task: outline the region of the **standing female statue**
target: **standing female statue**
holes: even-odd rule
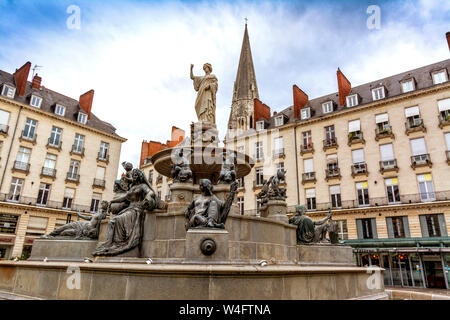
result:
[[[157,207],[158,200],[154,191],[151,187],[142,171],[138,169],[133,169],[131,174],[132,180],[131,186],[129,190],[121,194],[109,203],[109,207],[115,203],[128,203],[128,205],[114,217],[112,217],[108,224],[107,237],[106,241],[99,246],[93,253],[94,256],[114,256],[128,251],[133,249],[141,243],[143,235],[143,228],[145,216],[145,210],[152,210]]]
[[[211,74],[212,70],[211,64],[205,63],[203,67],[205,74],[204,76],[194,76],[193,71],[194,64],[191,64],[190,77],[193,81],[194,89],[198,92],[195,104],[195,108],[199,122],[205,122],[215,124],[216,99],[216,95],[218,88],[218,81],[215,75]]]

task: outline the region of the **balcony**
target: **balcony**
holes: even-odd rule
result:
[[[46,146],[48,148],[52,148],[57,150],[60,151],[62,146],[62,141],[60,140],[56,141],[52,141],[50,137],[48,140],[48,142]]]
[[[74,144],[73,146],[72,144],[72,148],[70,152],[71,155],[78,155],[82,157],[83,159],[85,152],[85,148]]]
[[[56,169],[52,168],[48,168],[44,166],[43,166],[41,170],[41,178],[44,177],[56,178]]]
[[[393,134],[392,130],[389,125],[388,127],[384,127],[383,129],[377,128],[375,130],[375,140],[377,141],[381,140],[379,139],[388,138],[395,139],[395,135]]]
[[[405,131],[406,135],[408,135],[414,132],[419,132],[421,131],[425,133],[426,132],[426,128],[423,123],[423,120],[420,118],[410,118],[405,124],[406,129]]]
[[[29,135],[25,135],[23,130],[20,137],[19,138],[20,141],[30,142],[34,145],[36,144],[37,134]]]
[[[313,143],[309,143],[308,145],[303,145],[303,144],[301,145],[300,154],[303,155],[309,153],[314,153],[314,150]]]
[[[340,168],[330,168],[325,170],[326,180],[327,181],[331,179],[341,179]]]
[[[422,167],[427,166],[431,168],[432,166],[432,164],[431,159],[429,154],[421,154],[423,155],[419,155],[411,156],[411,167],[414,169],[418,167]]]
[[[29,173],[30,167],[30,163],[27,163],[19,161],[15,161],[12,170],[15,171],[23,172],[27,174]]]
[[[396,159],[391,159],[393,160],[380,161],[380,171],[383,175],[384,172],[391,172],[393,171],[398,172],[399,169],[397,165]]]
[[[79,184],[77,183],[79,183],[80,175],[75,173],[69,172],[68,171],[66,178],[66,182],[71,182]]]
[[[5,135],[7,135],[9,130],[9,126],[4,124],[0,124],[0,134],[7,136]]]
[[[315,183],[316,181],[316,177],[315,172],[307,172],[302,174],[302,184],[309,183]]]
[[[368,175],[367,164],[364,162],[359,162],[361,163],[356,163],[351,166],[352,176],[353,177],[361,175]]]
[[[12,202],[27,205],[42,207],[42,205],[37,205],[37,198],[29,197],[20,194],[2,193],[0,195],[0,202]],[[45,206],[48,208],[63,210],[68,210],[84,212],[90,212],[90,206],[74,204],[71,204],[71,208],[64,207],[62,202],[48,200]]]
[[[93,181],[93,186],[96,187],[104,189],[105,187],[105,180],[99,179],[94,178]]]
[[[326,151],[328,149],[335,148],[337,149],[338,147],[337,138],[331,138],[323,140],[323,151]]]
[[[274,150],[273,153],[273,159],[281,158],[285,158],[285,152],[284,148],[279,148],[281,149]]]
[[[450,150],[446,151],[447,162],[449,166],[450,164]]]
[[[101,161],[104,162],[109,163],[109,153],[103,154],[105,153],[99,152],[98,151],[97,161]]]
[[[363,133],[360,131],[356,131],[354,132],[350,132],[348,136],[348,145],[350,146],[354,144],[360,143],[365,144],[365,141],[363,137]]]
[[[441,128],[441,129],[446,126],[449,126],[450,124],[450,114],[441,114],[438,116],[439,122],[439,128]]]

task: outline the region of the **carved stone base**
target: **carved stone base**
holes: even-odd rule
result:
[[[218,132],[217,128],[215,124],[201,122],[191,123],[191,146],[211,146],[217,147],[219,140]]]
[[[350,246],[325,244],[319,243],[320,244],[300,245],[297,246],[298,258],[299,264],[304,265],[356,265],[353,256],[353,250]]]
[[[167,204],[167,211],[175,213],[179,212],[183,212],[185,207],[192,201],[194,192],[196,190],[195,186],[191,183],[175,183],[170,186],[171,192],[171,200]]]
[[[204,228],[200,229],[191,229],[187,231],[185,247],[185,263],[205,263],[222,261],[226,262],[229,258],[229,232],[223,229],[211,229]]]
[[[92,259],[92,253],[96,248],[98,243],[97,240],[72,240],[50,239],[35,239],[32,247],[32,251],[29,260],[36,261],[43,261],[46,257],[48,261],[82,261],[86,258]]]
[[[285,201],[281,200],[269,200],[264,206],[261,211],[261,216],[267,218],[273,219],[281,222],[288,223],[287,210],[287,204]]]

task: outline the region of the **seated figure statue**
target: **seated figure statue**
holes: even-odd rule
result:
[[[171,160],[175,163],[171,165],[171,174],[174,182],[187,182],[191,181],[192,177],[192,172],[189,166],[189,161],[185,158],[183,148],[181,148],[177,150],[179,152],[172,158],[175,158]]]
[[[214,228],[225,228],[225,223],[233,201],[237,188],[237,181],[233,182],[230,187],[230,192],[226,200],[222,201],[213,194],[213,186],[210,180],[206,179],[202,179],[199,184],[201,195],[194,198],[190,204],[186,208],[184,213],[186,220],[186,230],[199,227]]]
[[[289,223],[292,224],[297,225],[297,243],[301,244],[322,243],[330,243],[330,242],[334,244],[338,243],[337,236],[337,223],[334,221],[332,221],[332,214],[330,208],[328,214],[324,219],[317,221],[312,220],[310,217],[305,215],[306,209],[304,205],[298,205],[296,209],[296,215],[289,219]],[[327,239],[326,235],[327,231],[331,239]]]
[[[233,152],[227,157],[223,156],[223,162],[219,178],[219,184],[229,184],[236,180],[235,160],[235,156]]]
[[[98,239],[100,223],[102,220],[106,218],[108,207],[108,201],[102,201],[101,207],[101,211],[91,216],[82,215],[77,211],[77,216],[88,221],[75,221],[64,225],[60,227],[55,229],[54,231],[47,235],[42,236],[41,238],[48,239],[57,238],[57,237],[73,239],[78,240],[83,240]]]

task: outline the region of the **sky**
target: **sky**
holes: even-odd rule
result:
[[[0,0],[0,69],[12,73],[27,61],[42,67],[38,72],[45,87],[77,99],[83,93],[91,89],[95,90],[92,112],[101,119],[114,125],[119,135],[129,139],[122,146],[121,161],[128,160],[138,167],[142,140],[164,141],[170,139],[171,127],[176,126],[189,132],[190,123],[197,120],[194,108],[196,94],[189,76],[190,63],[194,64],[194,74],[203,75],[202,64],[210,62],[219,82],[217,97],[216,121],[222,140],[226,131],[245,23],[248,18],[248,28],[260,99],[274,111],[280,111],[293,104],[292,85],[296,84],[313,99],[337,91],[336,71],[338,66],[354,86],[447,59],[450,55],[444,34],[450,30],[450,0],[390,1],[173,1],[113,0],[108,1],[62,0]]]

